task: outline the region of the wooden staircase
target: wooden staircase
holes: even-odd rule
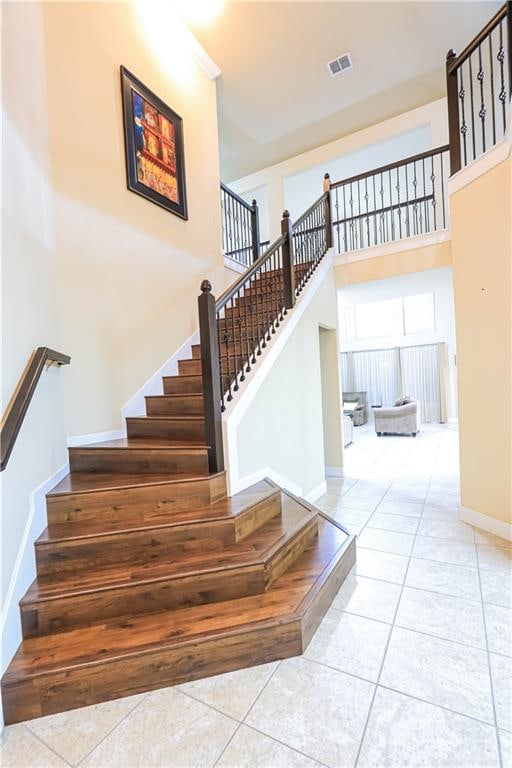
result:
[[[2,679],[3,712],[8,724],[302,653],[356,557],[353,537],[309,504],[288,494],[266,479],[229,498],[224,472],[210,473],[205,433],[200,347],[196,345],[191,359],[179,361],[179,375],[163,378],[163,395],[146,397],[146,416],[127,419],[127,438],[69,449],[70,473],[47,496],[48,527],[35,543],[37,577],[20,603],[23,642]],[[234,337],[228,343],[235,349],[244,339]]]

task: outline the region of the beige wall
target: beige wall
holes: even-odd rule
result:
[[[197,297],[201,280],[207,276],[214,286],[224,287],[225,281],[221,252],[218,148],[215,85],[188,54],[174,77],[151,50],[152,40],[140,32],[133,3],[45,3],[45,50],[48,87],[50,147],[55,194],[56,248],[59,276],[59,299],[61,346],[74,357],[66,389],[67,430],[72,435],[115,429],[120,426],[119,409],[129,398],[197,328]],[[119,65],[123,64],[183,117],[189,221],[184,221],[126,189]]]
[[[303,495],[308,495],[325,480],[325,463],[341,464],[341,420],[339,370],[337,344],[326,344],[321,357],[320,327],[337,330],[337,299],[332,270],[330,270],[302,316],[287,343],[237,427],[238,470],[240,478],[249,477],[266,466],[302,490]],[[322,372],[327,380],[325,386],[333,394],[330,409],[331,420],[324,425],[322,407]],[[330,451],[327,462],[324,458],[324,426],[327,432],[326,439]]]
[[[30,357],[36,347],[45,346],[60,350],[57,316],[57,298],[54,207],[52,194],[47,112],[47,86],[44,67],[44,43],[42,11],[39,5],[2,3],[2,220],[2,303],[1,410],[3,414]],[[43,373],[7,467],[0,475],[1,490],[2,602],[5,596],[29,514],[29,499],[31,491],[67,460],[61,389],[70,368],[51,369]]]
[[[445,241],[438,243],[401,251],[390,251],[384,255],[358,260],[336,265],[335,270],[336,285],[341,288],[346,285],[376,280],[448,266],[452,264],[451,247],[451,241]]]
[[[71,366],[44,373],[7,469],[2,474],[2,595],[5,591],[28,523],[30,492],[67,461],[66,437],[119,428],[121,406],[198,327],[196,304],[201,280],[207,276],[219,294],[227,282],[221,255],[218,149],[215,85],[185,49],[173,65],[161,59],[134,14],[134,3],[2,3],[3,136],[2,279],[2,408],[3,412],[33,349],[44,344],[71,355]],[[126,189],[119,67],[123,63],[183,117],[184,126],[186,174],[189,219],[187,223]],[[171,50],[168,35],[164,39],[166,50]]]
[[[512,158],[508,158],[451,196],[452,246],[458,357],[458,383],[462,505],[473,511],[504,522],[512,522],[511,476],[512,472],[511,376],[512,368],[511,332],[512,320],[512,233],[511,229],[512,195]]]

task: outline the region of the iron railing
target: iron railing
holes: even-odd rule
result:
[[[267,346],[289,310],[332,243],[329,193],[325,191],[321,197],[293,224],[287,211],[282,216],[282,233],[258,259],[216,300],[212,294],[210,281],[203,281],[198,301],[206,440],[209,447],[210,472],[223,470],[222,428],[221,415]]]
[[[251,205],[221,182],[220,188],[221,198],[222,226],[222,242],[224,255],[247,267],[259,258],[263,244],[260,243],[259,228],[259,213],[257,201],[253,200]]]
[[[484,153],[504,137],[507,127],[508,106],[512,87],[512,2],[507,2],[458,56],[454,50],[447,52],[446,63],[451,175]]]
[[[335,244],[339,253],[366,248],[446,228],[449,220],[447,193],[449,146],[446,145],[331,184],[332,207]]]

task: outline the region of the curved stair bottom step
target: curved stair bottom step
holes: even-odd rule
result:
[[[5,722],[9,724],[54,713],[256,665],[301,654],[307,646],[327,609],[355,561],[355,537],[347,535],[332,521],[323,516],[319,525],[319,536],[267,593],[174,611],[109,622],[24,641],[5,674],[2,683],[2,697]]]

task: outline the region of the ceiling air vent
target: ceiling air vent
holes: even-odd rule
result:
[[[329,72],[332,77],[335,77],[348,70],[353,67],[351,55],[350,53],[346,53],[328,62],[326,66]]]

